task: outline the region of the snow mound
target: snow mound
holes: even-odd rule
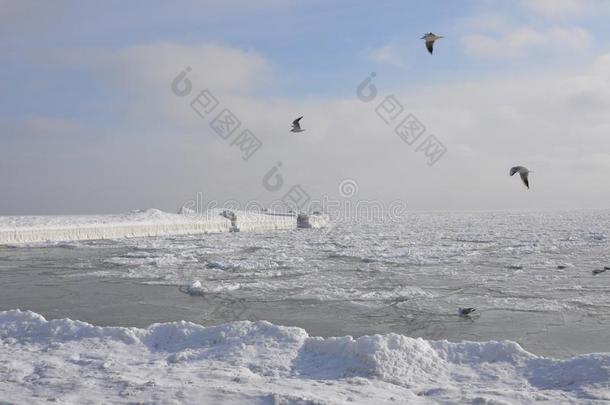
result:
[[[48,400],[75,402],[86,399],[101,402],[127,402],[266,403],[276,398],[296,403],[391,403],[406,401],[413,403],[447,402],[490,403],[519,403],[546,400],[550,403],[610,400],[610,353],[589,354],[563,360],[539,357],[525,351],[515,342],[466,342],[428,341],[395,334],[366,336],[355,339],[351,337],[328,338],[310,337],[302,328],[277,326],[264,321],[253,322],[245,321],[209,327],[183,321],[150,325],[147,329],[116,327],[99,327],[71,319],[47,320],[40,315],[29,311],[12,310],[0,312],[0,390],[2,396],[18,402],[29,402],[33,396],[43,402]]]

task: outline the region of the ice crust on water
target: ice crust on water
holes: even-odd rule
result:
[[[309,299],[323,301],[351,300],[385,307],[395,301],[408,300],[407,309],[440,315],[455,312],[458,306],[476,306],[480,311],[498,310],[510,315],[510,311],[523,313],[551,313],[588,319],[591,312],[605,314],[610,302],[608,291],[610,279],[606,276],[593,278],[589,270],[610,263],[608,241],[589,241],[590,229],[598,232],[610,226],[609,213],[574,212],[569,214],[544,215],[503,213],[413,214],[401,224],[344,223],[336,220],[329,231],[238,232],[206,236],[198,235],[164,238],[141,238],[112,241],[118,252],[103,256],[101,266],[94,263],[95,275],[183,286],[199,279],[210,291],[221,284],[240,284],[248,297],[262,301]],[[97,243],[79,242],[87,249],[95,247]],[[604,350],[602,345],[584,352]],[[557,269],[558,264],[567,265],[566,269]],[[508,267],[519,264],[520,270]]]
[[[46,320],[40,315],[29,311],[11,310],[0,312],[0,396],[18,403],[45,403],[49,400],[74,403],[84,400],[100,403],[149,401],[167,403],[257,403],[274,400],[280,403],[300,403],[307,400],[316,403],[428,403],[432,402],[499,403],[525,403],[542,400],[558,403],[575,402],[600,403],[610,400],[610,353],[587,354],[564,360],[558,360],[532,355],[512,341],[468,342],[457,343],[416,339],[396,334],[330,338],[310,337],[304,329],[278,326],[264,321],[253,322],[245,321],[207,327],[184,321],[151,325],[145,329],[117,327],[100,327],[68,319]]]
[[[26,216],[0,216],[0,245],[65,241],[112,239],[135,237],[161,236],[229,232],[235,230],[230,220],[220,215],[223,210],[215,209],[209,210],[204,213],[195,213],[191,210],[181,210],[181,214],[173,214],[154,209],[136,210],[125,214],[107,215]],[[241,231],[249,231],[262,232],[266,231],[297,228],[296,216],[276,215],[260,212],[236,210],[237,228]],[[312,227],[324,227],[328,221],[328,216],[322,215],[316,217]]]

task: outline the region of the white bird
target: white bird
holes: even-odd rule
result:
[[[522,166],[515,166],[510,169],[510,176],[512,176],[516,173],[518,172],[523,182],[528,189],[529,189],[529,184],[528,175],[530,172],[528,169]]]
[[[444,38],[443,36],[438,36],[431,32],[430,32],[421,37],[421,39],[424,39],[426,47],[430,54],[433,54],[433,47],[434,43],[437,39]]]
[[[297,133],[305,131],[305,129],[301,129],[299,121],[304,117],[302,116],[293,121],[292,126],[291,132]]]

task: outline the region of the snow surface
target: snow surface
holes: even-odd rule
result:
[[[513,341],[469,342],[428,341],[395,334],[331,338],[310,337],[302,328],[277,326],[264,321],[252,322],[244,321],[208,327],[182,321],[152,325],[145,329],[116,327],[100,327],[71,319],[46,320],[40,315],[31,311],[9,310],[0,313],[0,399],[21,404],[57,402],[64,403],[113,403],[284,404],[358,404],[439,403],[508,404],[544,401],[551,403],[607,403],[610,399],[610,353],[587,354],[563,360],[540,357],[527,352]]]
[[[198,214],[193,212],[174,214],[153,209],[143,211],[139,210],[124,214],[110,215],[30,216],[0,216],[0,245],[47,242],[87,240],[114,239],[129,237],[140,237],[197,234],[228,232],[233,230],[230,220],[220,215],[221,210],[217,209]],[[265,231],[283,229],[293,229],[297,228],[296,215],[274,215],[262,212],[244,211],[234,211],[237,217],[237,228],[241,231]],[[315,227],[323,227],[328,221],[328,216],[316,216]]]

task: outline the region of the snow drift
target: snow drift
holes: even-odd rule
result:
[[[610,401],[610,354],[588,354],[565,360],[557,360],[535,356],[513,342],[465,342],[429,341],[393,334],[360,337],[323,338],[311,337],[302,328],[277,326],[264,321],[254,322],[245,321],[209,327],[182,321],[152,325],[146,329],[115,327],[100,327],[68,319],[46,321],[41,315],[28,311],[13,310],[0,313],[0,397],[17,403],[78,402],[86,399],[93,402],[230,403],[405,403],[456,402],[497,404],[546,400],[552,403]]]

